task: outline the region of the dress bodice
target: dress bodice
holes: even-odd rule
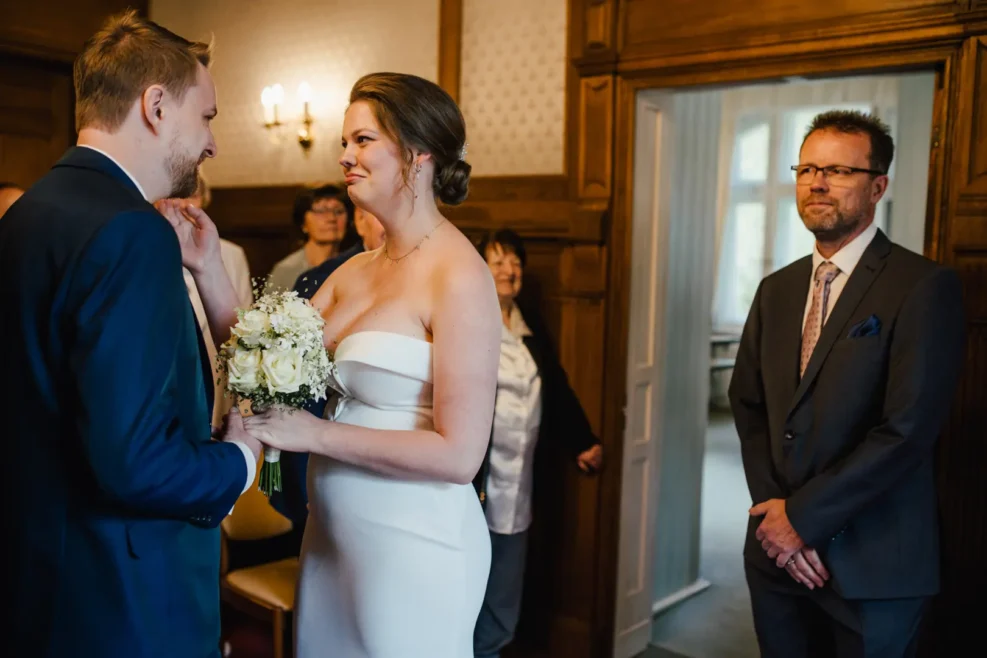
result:
[[[341,422],[380,429],[432,429],[432,343],[393,332],[377,331],[361,331],[349,335],[340,342],[334,354],[335,373],[329,383],[334,392],[326,413],[327,418]]]

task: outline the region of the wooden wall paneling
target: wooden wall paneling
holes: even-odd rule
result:
[[[983,646],[982,624],[984,607],[983,591],[987,585],[987,569],[982,558],[987,552],[987,489],[984,485],[984,466],[987,462],[987,318],[987,249],[975,251],[955,251],[951,263],[958,273],[964,287],[964,305],[967,316],[965,365],[950,417],[938,444],[938,491],[939,495],[942,579],[940,594],[933,601],[928,617],[920,655],[924,658],[969,655],[971,646]]]
[[[935,90],[933,102],[933,120],[931,136],[928,182],[928,191],[926,204],[925,250],[923,254],[932,259],[939,259],[945,225],[944,220],[949,199],[947,191],[948,178],[947,173],[946,147],[950,140],[947,128],[951,125],[949,113],[954,102],[953,96],[958,85],[953,79],[956,67],[956,56],[950,54],[936,70]]]
[[[605,234],[604,211],[583,207],[568,198],[568,181],[563,176],[480,178],[471,183],[470,201],[459,206],[442,207],[442,212],[458,227],[475,240],[493,228],[510,227],[528,241],[563,241],[569,244],[600,244]],[[295,196],[301,186],[274,186],[266,187],[213,188],[213,201],[208,211],[216,223],[221,235],[245,248],[253,277],[266,275],[275,263],[300,245],[291,220],[291,212]],[[552,275],[558,280],[557,268]]]
[[[143,15],[147,16],[148,0],[77,0],[71,3],[60,0],[35,0],[31,2],[4,2],[3,19],[0,23],[0,51],[12,52],[48,60],[72,62],[86,40],[97,31],[107,17],[132,7]]]
[[[945,240],[955,249],[987,249],[987,95],[983,92],[987,83],[987,37],[974,37],[964,44],[959,72],[958,93],[955,110],[955,127],[954,166],[951,172],[952,209]]]
[[[531,543],[518,645],[510,656],[592,656],[595,605],[599,595],[594,575],[600,541],[599,511],[597,503],[601,478],[584,476],[575,468],[570,455],[547,445],[536,475],[538,490],[537,522],[531,529]],[[604,347],[606,263],[605,249],[597,245],[564,245],[556,241],[534,242],[530,248],[524,286],[526,301],[535,301],[545,316],[573,388],[583,404],[594,430],[600,432],[600,389]]]
[[[544,176],[512,176],[482,177],[472,178],[469,184],[469,195],[466,203],[526,200],[559,201],[565,201],[569,199],[568,190],[568,181],[566,176],[542,175]]]
[[[581,158],[582,134],[577,128],[583,107],[581,89],[584,76],[579,68],[587,61],[593,61],[601,68],[600,73],[611,73],[616,66],[617,12],[617,0],[568,0],[567,50],[568,54],[568,66],[566,82],[566,170],[570,183],[570,197],[575,199],[580,197],[578,176],[574,173],[579,171]]]
[[[613,158],[612,151],[615,78],[611,74],[583,78],[580,83],[580,102],[578,128],[579,142],[577,177],[578,185],[578,198],[583,202],[596,200],[608,203],[611,193],[611,180],[613,169]]]
[[[27,188],[47,172],[75,140],[73,113],[74,107],[71,70],[67,64],[46,62],[30,58],[0,54],[0,180],[10,181]]]
[[[967,0],[859,0],[852,3],[794,3],[787,0],[759,0],[754,4],[739,4],[731,0],[714,0],[698,3],[688,0],[628,0],[620,4],[620,59],[625,60],[651,56],[724,51],[731,49],[782,43],[797,43],[850,35],[873,35],[883,32],[891,34],[915,26],[932,27],[957,24],[959,13],[968,9]]]
[[[552,238],[574,242],[588,242],[597,243],[601,240],[604,230],[604,215],[603,211],[582,208],[573,202],[506,201],[502,202],[478,202],[450,208],[443,208],[442,212],[455,224],[465,231],[476,233],[499,227],[509,227],[526,237]]]
[[[277,262],[300,246],[300,238],[291,219],[295,196],[302,186],[295,186],[228,188],[213,188],[212,193],[212,203],[207,212],[216,224],[221,236],[243,247],[248,260],[251,277],[265,277]]]
[[[38,0],[34,2],[5,2],[0,23],[0,180],[10,180],[26,187],[32,184],[48,170],[75,141],[73,88],[71,63],[85,42],[110,15],[132,6],[146,16],[148,0],[78,0],[75,4],[50,0]]]
[[[597,62],[615,62],[617,53],[618,0],[569,0],[569,16],[568,37],[570,58],[574,61],[583,62],[590,60]]]
[[[982,559],[987,552],[987,489],[982,484],[987,455],[987,279],[987,99],[983,92],[987,77],[987,37],[975,36],[964,43],[955,72],[951,107],[948,114],[952,129],[947,151],[948,209],[944,216],[937,256],[955,268],[962,280],[966,315],[966,356],[961,381],[948,422],[938,444],[938,481],[942,562],[942,591],[933,604],[922,649],[926,656],[961,655],[966,647],[983,642],[979,624],[984,606],[982,593],[987,584],[987,567]]]
[[[589,0],[584,7],[585,29],[583,47],[585,52],[602,51],[610,51],[615,49],[615,25],[616,3],[610,0]]]
[[[461,70],[463,0],[440,0],[439,11],[439,45],[438,68],[438,83],[455,101],[459,101]]]

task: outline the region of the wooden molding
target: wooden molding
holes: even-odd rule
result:
[[[462,31],[463,9],[463,0],[440,0],[439,11],[439,24],[438,83],[457,103],[459,103],[461,76]]]
[[[605,230],[605,215],[603,211],[587,209],[572,201],[533,201],[524,200],[501,202],[478,202],[455,207],[446,207],[441,210],[450,220],[464,231],[472,233],[484,232],[496,228],[507,227],[516,231],[524,238],[557,240],[569,243],[587,243],[598,244],[603,241]]]
[[[495,228],[508,227],[518,232],[522,237],[542,240],[552,239],[570,243],[601,243],[605,237],[606,204],[580,203],[571,199],[569,179],[565,176],[520,176],[516,177],[479,177],[471,181],[469,198],[460,206],[443,206],[442,211],[461,229],[471,233],[484,232]]]
[[[521,176],[517,177],[481,177],[471,180],[468,200],[459,206],[442,206],[441,211],[464,232],[475,235],[500,227],[510,227],[526,239],[559,241],[568,244],[602,244],[606,231],[606,204],[581,204],[569,198],[569,180],[563,176]],[[244,246],[253,273],[267,273],[276,261],[297,247],[298,236],[291,222],[291,213],[295,197],[302,185],[217,188],[212,189],[212,205],[207,210],[224,237]]]
[[[614,82],[613,76],[605,75],[583,78],[580,85],[578,130],[579,142],[577,178],[578,197],[585,200],[596,199],[608,200],[611,193],[613,128]]]
[[[958,143],[963,145],[963,150],[957,154],[960,168],[960,176],[953,180],[957,194],[979,198],[987,195],[987,154],[982,147],[987,129],[987,105],[977,102],[963,103],[960,110],[963,114],[957,138]],[[959,83],[963,88],[982,90],[987,82],[987,37],[976,37],[968,40],[963,46],[963,61],[959,71]],[[981,94],[977,94],[972,100],[977,101]]]
[[[536,176],[489,176],[472,178],[469,185],[469,194],[466,204],[478,202],[527,200],[564,201],[569,199],[567,177],[562,175],[540,175]]]
[[[731,0],[718,0],[716,9],[708,7],[704,10],[707,17],[700,32],[694,25],[666,27],[657,21],[672,7],[661,9],[640,2],[632,10],[624,6],[619,18],[621,35],[620,64],[622,71],[636,67],[651,68],[648,59],[701,56],[723,62],[722,53],[732,51],[754,57],[760,48],[775,46],[787,47],[790,52],[798,52],[806,46],[819,47],[830,41],[861,36],[871,42],[887,39],[897,39],[908,47],[915,42],[903,34],[917,28],[928,31],[956,29],[978,18],[980,14],[962,11],[965,1],[950,3],[930,0],[923,6],[888,8],[888,0],[868,0],[869,11],[851,14],[836,20],[821,19],[823,10],[801,10],[797,17],[780,25],[775,19],[761,18],[774,16],[781,4],[790,5],[779,0],[759,0],[760,8],[748,6],[737,17],[758,17],[739,21],[725,15],[715,18],[708,16],[736,6]],[[632,26],[649,37],[645,40],[633,41],[630,34]],[[654,29],[644,29],[655,22]],[[686,0],[676,0],[685,5]]]
[[[612,50],[615,45],[613,41],[615,9],[614,3],[610,0],[591,0],[585,8],[585,39],[583,44],[585,51]]]
[[[617,32],[618,2],[614,0],[569,0],[568,14],[569,18],[568,41],[571,61],[592,60],[602,62],[615,63],[617,58]]]

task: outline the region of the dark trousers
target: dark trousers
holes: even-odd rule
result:
[[[811,591],[800,585],[801,590],[793,588],[778,577],[790,578],[784,570],[779,569],[777,574],[768,574],[760,568],[746,563],[745,570],[750,592],[756,633],[763,658],[911,658],[916,655],[919,630],[928,601],[927,597],[872,600],[845,600],[828,587]]]
[[[491,567],[484,599],[474,632],[474,653],[476,658],[499,658],[500,651],[510,643],[513,638],[520,614],[528,533],[528,531],[512,535],[504,535],[491,532]]]

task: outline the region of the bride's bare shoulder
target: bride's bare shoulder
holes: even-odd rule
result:
[[[477,249],[475,244],[463,233],[457,228],[453,226],[448,237],[447,252],[447,262],[455,262],[457,267],[466,267],[473,271],[489,274],[489,269],[484,258]]]
[[[496,301],[496,294],[492,276],[484,258],[480,255],[475,246],[463,233],[456,229],[454,233],[448,236],[436,273],[435,279],[439,286],[439,290],[443,292],[457,291],[470,292],[474,295],[477,303],[483,304],[491,299]]]

